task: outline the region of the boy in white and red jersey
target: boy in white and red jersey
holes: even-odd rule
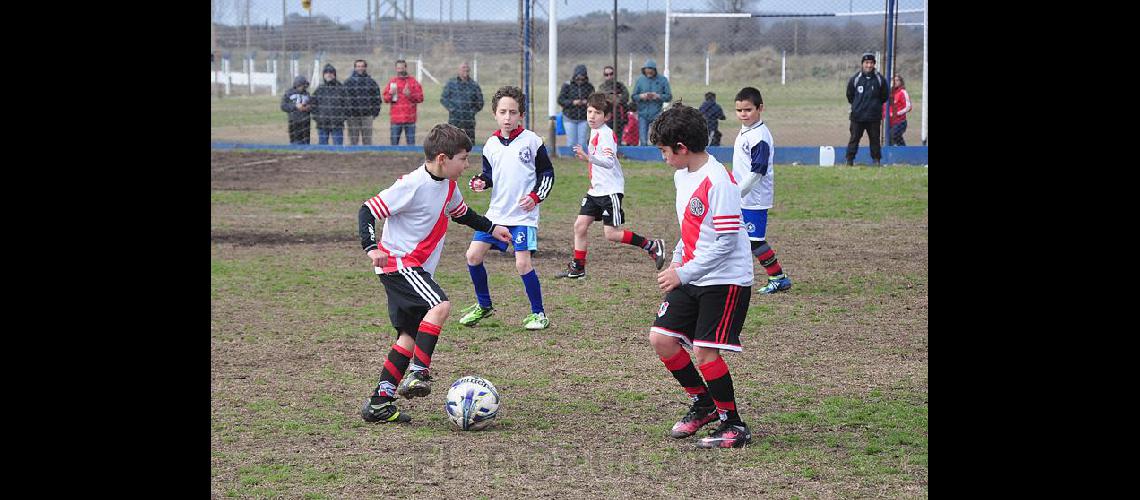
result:
[[[612,99],[603,93],[593,93],[587,99],[587,122],[592,130],[585,152],[579,145],[572,146],[577,158],[587,162],[590,187],[583,199],[579,214],[573,226],[573,237],[574,256],[566,271],[556,275],[561,278],[585,278],[586,266],[588,227],[596,220],[602,220],[605,238],[611,242],[628,244],[644,250],[655,263],[659,271],[665,262],[663,240],[646,238],[631,231],[618,229],[626,221],[622,205],[624,197],[624,175],[617,154],[616,137],[605,121],[612,108]]]
[[[531,305],[531,313],[521,323],[528,331],[548,328],[549,321],[544,312],[540,283],[532,262],[532,253],[537,251],[537,229],[540,212],[539,205],[549,194],[554,181],[554,170],[540,136],[522,126],[521,120],[526,112],[524,94],[518,87],[504,86],[496,91],[492,99],[492,110],[499,128],[487,141],[482,150],[483,165],[482,172],[472,177],[469,186],[476,193],[491,187],[491,200],[487,212],[488,217],[508,227],[512,236],[516,267]],[[460,323],[466,326],[475,326],[481,319],[491,316],[494,310],[483,260],[492,246],[504,253],[508,246],[482,231],[476,231],[466,255],[470,274],[478,302],[462,311]]]
[[[658,285],[666,294],[649,335],[650,342],[658,356],[691,398],[692,404],[686,415],[672,427],[671,437],[687,438],[719,416],[720,424],[710,435],[697,441],[698,448],[741,447],[751,442],[751,432],[737,411],[733,382],[720,350],[741,351],[740,333],[746,316],[754,277],[747,235],[742,224],[739,187],[724,166],[705,151],[708,135],[705,117],[694,108],[677,103],[658,116],[651,126],[648,139],[659,148],[666,163],[675,168],[676,208],[682,236],[674,251],[672,264],[658,275]],[[683,346],[693,350],[698,364],[696,368]]]
[[[362,408],[362,418],[368,422],[408,422],[412,418],[398,410],[394,402],[396,393],[408,399],[430,395],[430,362],[441,328],[450,312],[450,301],[432,277],[442,252],[449,217],[476,230],[487,231],[502,241],[509,241],[510,235],[506,227],[494,224],[487,218],[468,208],[455,181],[465,168],[472,145],[465,132],[449,124],[440,124],[433,128],[424,144],[426,162],[414,171],[401,177],[390,187],[364,202],[358,213],[360,242],[387,293],[389,318],[397,333],[397,339],[387,357],[378,384]],[[385,220],[380,239],[376,237],[375,225],[378,220]],[[412,372],[404,377],[410,363]]]
[[[783,270],[774,251],[766,240],[766,230],[768,211],[773,205],[774,187],[774,146],[771,132],[760,116],[764,108],[762,96],[759,90],[753,87],[745,87],[735,96],[735,111],[743,126],[735,141],[732,165],[733,176],[740,184],[742,212],[750,243],[752,254],[765,269],[768,279],[766,284],[757,290],[760,294],[770,294],[790,289],[793,283]]]

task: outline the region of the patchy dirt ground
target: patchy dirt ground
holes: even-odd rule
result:
[[[687,400],[647,344],[646,335],[660,301],[651,263],[642,253],[603,241],[600,227],[591,227],[590,278],[579,282],[552,279],[570,257],[570,229],[581,187],[563,185],[568,193],[544,214],[536,260],[552,328],[528,333],[516,325],[530,311],[510,255],[490,254],[487,263],[498,314],[475,329],[458,326],[456,313],[444,327],[433,365],[437,395],[400,403],[416,420],[406,426],[370,426],[359,419],[360,406],[375,382],[392,339],[383,292],[360,251],[355,218],[359,203],[420,162],[417,155],[215,152],[211,156],[212,221],[211,360],[211,490],[213,496],[338,498],[347,496],[415,498],[461,494],[476,497],[687,497],[699,494],[762,497],[927,496],[926,417],[928,386],[928,241],[926,220],[847,221],[843,220],[771,221],[770,240],[796,284],[791,293],[752,297],[741,354],[727,354],[742,414],[754,429],[754,444],[743,450],[695,451],[691,440],[669,439],[666,431],[687,407]],[[451,431],[443,417],[442,394],[451,379],[479,373],[494,381],[505,400],[496,428],[475,434]],[[452,224],[437,277],[457,310],[475,301],[462,255],[471,237],[469,228]],[[668,202],[641,202],[626,213],[631,229],[676,242],[678,228]],[[469,200],[482,214],[486,198]]]

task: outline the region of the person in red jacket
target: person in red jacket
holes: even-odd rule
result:
[[[905,141],[903,136],[907,127],[907,122],[906,115],[912,108],[912,104],[908,93],[905,88],[905,80],[899,75],[894,75],[892,79],[892,85],[889,115],[885,104],[884,107],[884,117],[888,118],[889,136],[889,146],[906,146]]]
[[[415,145],[415,126],[417,118],[417,104],[423,102],[424,98],[421,84],[407,73],[407,64],[405,60],[401,59],[396,61],[395,65],[397,76],[393,77],[382,89],[383,102],[390,103],[391,145],[397,145],[402,131],[404,132],[406,145]]]

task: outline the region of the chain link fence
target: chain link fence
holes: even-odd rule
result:
[[[548,139],[554,133],[559,146],[569,145],[564,132],[577,112],[552,101],[570,84],[576,67],[584,65],[588,84],[596,89],[606,83],[605,66],[613,66],[614,79],[633,91],[648,59],[670,84],[671,100],[698,107],[711,92],[727,118],[718,121],[723,145],[730,145],[740,125],[733,111],[733,96],[746,85],[760,89],[765,101],[764,115],[778,146],[845,145],[848,139],[847,80],[859,70],[862,52],[878,53],[878,70],[886,75],[886,1],[618,0],[615,24],[613,0],[403,0],[313,1],[307,11],[300,0],[212,0],[211,139],[216,142],[283,144],[300,139],[295,126],[291,137],[288,119],[308,115],[311,145],[320,142],[319,129],[347,114],[374,113],[357,110],[377,95],[384,101],[371,124],[373,145],[391,145],[394,125],[414,121],[417,145],[433,124],[450,121],[464,126],[473,114],[475,144],[480,145],[496,128],[490,109],[493,92],[503,85],[528,86],[528,126]],[[904,77],[912,105],[905,137],[907,145],[924,144],[925,1],[900,0],[894,48],[894,73]],[[326,64],[334,67],[343,92],[356,60],[367,60],[367,72],[377,85],[340,100],[331,98],[322,74]],[[556,21],[557,60],[551,89],[549,45],[551,10]],[[300,96],[291,89],[298,75],[311,82]],[[396,60],[406,60],[407,79],[396,76]],[[627,100],[618,120],[625,116],[639,104]],[[457,78],[465,64],[469,79]],[[569,90],[582,91],[581,80]],[[398,142],[406,145],[409,129]],[[344,145],[354,144],[345,133]]]

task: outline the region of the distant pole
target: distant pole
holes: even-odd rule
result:
[[[618,80],[616,76],[617,66],[618,28],[618,1],[614,0],[613,7],[613,39],[612,52],[614,79],[615,83],[612,87],[613,97],[613,110],[611,114],[615,128],[620,123],[618,119],[618,104],[619,94],[617,86]],[[619,138],[621,137],[621,130],[614,130]],[[617,146],[621,146],[620,138],[619,140]]]
[[[629,59],[627,79],[627,86],[632,87],[633,83],[632,78],[632,69],[633,65],[632,52],[629,52]],[[616,73],[616,67],[615,70]]]
[[[251,38],[250,29],[250,0],[246,0],[245,5],[245,28],[246,40],[245,46],[247,55],[250,51],[250,42]]]
[[[666,22],[665,33],[664,56],[664,64],[662,74],[667,80],[669,77],[669,71],[671,26],[672,22],[671,13],[671,0],[666,0]]]
[[[555,87],[557,79],[558,49],[557,12],[557,0],[548,0],[548,9],[549,13],[548,26],[548,112],[549,121],[548,142],[551,146],[548,150],[548,154],[552,157],[558,157],[557,146],[556,117],[555,109],[556,101],[556,94]]]
[[[705,65],[705,87],[709,86],[710,80],[709,81],[710,58],[709,52],[710,51],[706,50]]]
[[[473,58],[473,60],[472,79],[477,82],[478,80],[478,55],[476,54]]]
[[[448,28],[449,34],[448,38],[449,42],[453,42],[453,27],[454,23],[453,16],[453,0],[448,0],[449,6],[448,4],[449,21]]]
[[[928,92],[927,88],[928,80],[928,41],[927,37],[928,15],[928,2],[924,0],[923,8],[924,12],[923,31],[923,69],[922,92],[922,109],[921,136],[922,144],[926,147],[928,138],[927,133],[927,127],[928,107],[927,98]]]
[[[786,81],[786,50],[782,50],[782,58],[781,81],[781,85],[785,85]]]

